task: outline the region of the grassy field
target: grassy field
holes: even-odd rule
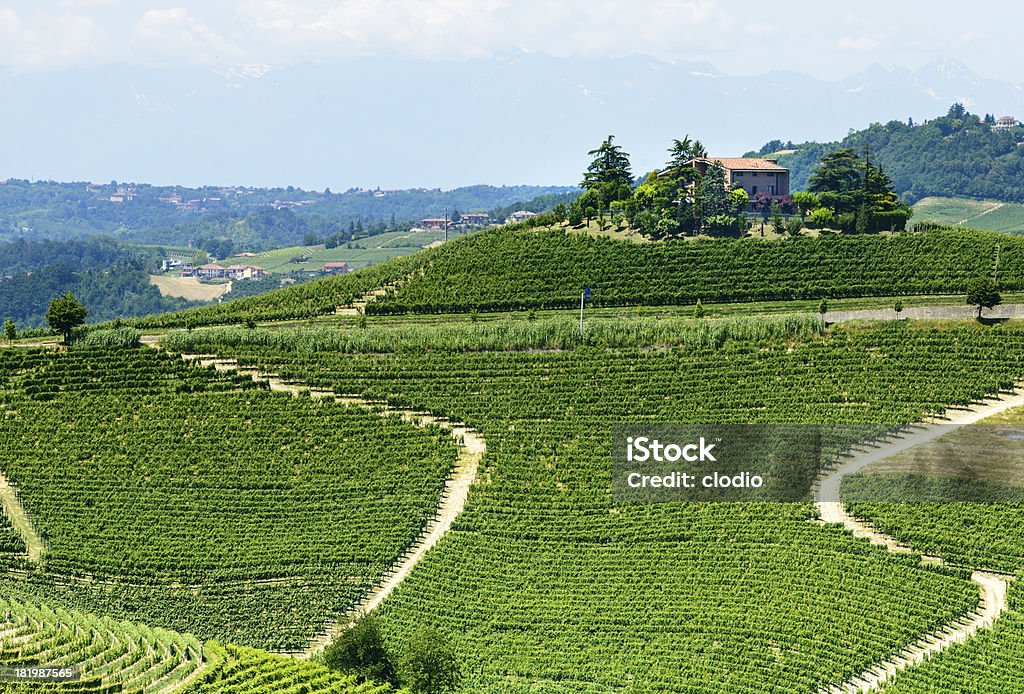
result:
[[[999,201],[958,198],[929,197],[921,200],[914,207],[914,221],[932,221],[943,224],[956,225],[985,230],[1015,232],[1024,232],[1024,205],[1016,203],[1004,203]]]
[[[404,232],[391,232],[362,239],[328,250],[322,245],[288,247],[260,253],[252,257],[231,256],[219,264],[226,265],[257,265],[272,273],[283,274],[305,270],[321,270],[325,262],[345,262],[354,270],[384,262],[395,257],[409,255],[444,240],[444,231],[430,230],[412,230]],[[449,240],[464,235],[464,232],[449,231]]]
[[[195,301],[211,301],[222,296],[230,291],[232,286],[230,282],[218,284],[201,284],[197,278],[191,278],[157,275],[150,275],[149,282],[157,287],[163,296],[179,297]]]

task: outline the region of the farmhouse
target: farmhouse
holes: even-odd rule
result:
[[[725,181],[728,188],[739,186],[745,190],[751,198],[760,193],[766,193],[777,198],[790,194],[790,171],[779,165],[777,160],[768,158],[698,158],[687,163],[701,174],[705,174],[712,162],[719,162],[725,170]]]
[[[485,226],[489,224],[490,218],[487,213],[466,213],[461,215],[461,223],[465,226]]]
[[[997,119],[996,123],[991,126],[991,130],[1001,130],[1013,128],[1019,125],[1019,123],[1015,117],[1007,115],[1008,116],[1002,116]]]
[[[225,271],[226,276],[232,279],[239,280],[255,280],[267,278],[268,274],[264,269],[258,266],[247,265],[243,266],[239,265],[233,265],[228,267]]]
[[[196,276],[207,279],[224,278],[226,274],[225,268],[215,264],[206,264],[196,268]]]
[[[537,216],[537,214],[533,212],[524,210],[520,210],[512,213],[507,221],[512,222],[520,222],[535,216]]]
[[[442,230],[446,228],[446,226],[450,224],[449,220],[445,218],[428,218],[420,220],[419,225],[420,229],[435,230]]]
[[[324,272],[327,274],[344,274],[350,272],[351,270],[346,262],[326,262],[324,265]]]

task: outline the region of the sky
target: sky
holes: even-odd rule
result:
[[[776,0],[769,10],[761,0],[649,0],[626,2],[603,0],[336,0],[170,0],[166,3],[141,0],[0,0],[0,69],[16,74],[118,63],[169,66],[200,65],[222,70],[241,65],[279,67],[310,61],[329,62],[346,58],[384,55],[431,59],[481,58],[521,49],[559,56],[618,56],[639,53],[670,61],[707,61],[728,74],[747,75],[789,69],[831,81],[877,64],[915,68],[935,59],[953,57],[984,77],[1016,82],[1024,75],[1024,53],[1013,50],[1024,11],[1010,4],[991,12],[970,10],[960,2],[865,0],[855,4]]]

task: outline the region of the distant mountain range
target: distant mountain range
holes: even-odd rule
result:
[[[790,71],[753,76],[726,76],[707,63],[669,63],[642,56],[613,59],[555,58],[541,54],[519,53],[492,59],[457,62],[416,62],[394,59],[366,59],[337,64],[306,64],[277,70],[258,66],[217,73],[201,68],[178,70],[122,66],[0,77],[5,106],[0,115],[1,177],[65,180],[146,181],[159,184],[297,186],[309,189],[364,187],[451,187],[480,183],[577,184],[587,161],[586,153],[610,133],[632,154],[636,174],[660,165],[670,139],[688,134],[703,141],[713,155],[737,155],[769,140],[836,140],[869,122],[932,118],[958,100],[975,112],[1024,116],[1024,93],[1019,85],[981,78],[956,61],[935,62],[915,71],[876,66],[840,81],[824,81]]]

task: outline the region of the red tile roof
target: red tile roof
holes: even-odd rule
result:
[[[708,157],[703,160],[710,163],[717,161],[725,168],[731,170],[758,170],[781,171],[789,171],[775,162],[761,158],[728,158]]]

